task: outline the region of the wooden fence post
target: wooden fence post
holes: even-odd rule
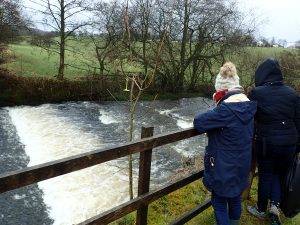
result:
[[[152,157],[152,149],[150,150],[144,151],[140,153],[139,164],[139,170],[138,191],[138,196],[139,196],[148,192],[149,192],[150,184],[151,163]],[[146,225],[147,223],[148,207],[148,205],[144,205],[144,206],[137,210],[137,214],[136,225]],[[153,136],[153,133],[154,127],[147,127],[149,128],[142,127],[141,138],[145,138]]]

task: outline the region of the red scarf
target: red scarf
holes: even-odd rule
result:
[[[213,100],[217,103],[224,98],[224,97],[228,92],[227,88],[226,90],[222,90],[216,91],[213,95]]]

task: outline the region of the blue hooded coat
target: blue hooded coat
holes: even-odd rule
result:
[[[266,59],[258,68],[255,74],[255,87],[249,95],[250,100],[258,102],[256,118],[256,134],[257,140],[262,140],[265,144],[282,145],[295,145],[297,142],[300,143],[300,99],[295,90],[283,84],[283,76],[278,61],[273,59]]]
[[[204,161],[205,170],[204,173],[203,182],[207,189],[220,196],[232,198],[241,194],[244,189],[248,186],[248,176],[250,171],[252,150],[252,142],[254,126],[254,117],[256,110],[256,103],[249,101],[228,103],[223,101],[214,109],[205,113],[197,115],[194,120],[194,126],[200,133],[207,133],[208,137],[208,145],[205,152]],[[226,95],[223,100],[227,98]]]

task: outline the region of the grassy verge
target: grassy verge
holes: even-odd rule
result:
[[[148,225],[166,225],[173,221],[184,213],[192,209],[199,204],[209,197],[208,194],[203,186],[201,181],[197,181],[187,186],[168,195],[156,201],[150,205],[149,210]],[[243,209],[242,216],[240,224],[243,225],[268,225],[271,223],[267,220],[261,220],[254,217],[249,214],[246,210],[246,206],[249,204],[255,204],[256,199],[257,187],[257,181],[255,178],[251,191],[251,195],[249,200],[243,202]],[[186,224],[191,225],[214,225],[216,224],[212,207],[211,207],[202,213]],[[135,213],[133,213],[116,222],[112,223],[112,225],[131,225],[135,224]],[[285,218],[283,215],[281,218],[283,225],[296,225],[300,224],[300,214],[292,219]]]

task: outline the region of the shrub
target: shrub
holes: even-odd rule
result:
[[[51,34],[36,34],[31,37],[30,44],[36,46],[42,47],[45,48],[49,48],[55,43],[53,38],[55,37]]]
[[[111,90],[111,92],[118,92],[118,85],[110,80],[102,78],[93,78],[77,80],[65,80],[61,81],[54,79],[38,77],[27,77],[17,76],[8,72],[8,71],[2,69],[0,72],[0,88],[1,92],[0,97],[0,106],[30,105],[37,105],[45,103],[56,103],[68,101],[98,101],[105,100],[110,97],[107,89]]]
[[[299,90],[300,84],[300,54],[299,52],[285,51],[281,53],[278,58],[280,62],[283,74],[284,74],[285,80],[287,84]]]

